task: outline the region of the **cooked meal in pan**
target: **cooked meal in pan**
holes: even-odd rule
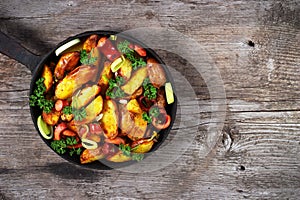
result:
[[[156,59],[147,54],[147,50],[136,44],[116,35],[102,36],[94,34],[86,38],[73,40],[63,45],[55,51],[57,58],[45,63],[41,77],[37,80],[33,93],[30,97],[30,105],[36,107],[42,111],[37,120],[37,125],[41,135],[50,142],[51,148],[59,154],[66,154],[79,157],[81,165],[103,159],[113,162],[125,162],[131,160],[139,161],[144,158],[144,154],[150,151],[160,135],[160,131],[169,127],[172,120],[166,109],[167,105],[174,103],[174,96],[172,86],[166,75],[164,68]]]

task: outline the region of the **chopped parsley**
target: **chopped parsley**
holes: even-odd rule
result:
[[[152,121],[153,116],[154,118],[159,116],[160,112],[159,113],[159,108],[157,107],[153,107],[149,110],[149,114],[148,115],[145,111],[142,115],[142,117],[147,123],[151,123]]]
[[[50,145],[52,149],[58,153],[58,154],[62,154],[66,153],[67,149],[67,146],[71,146],[77,144],[76,138],[74,137],[68,137],[64,140],[65,139],[57,140],[53,140]],[[73,156],[74,152],[75,153],[78,155],[80,155],[81,151],[81,148],[77,148],[77,149],[73,147],[69,152],[70,156]]]
[[[72,114],[72,107],[70,106],[65,106],[62,111],[64,114]]]
[[[128,145],[121,144],[120,143],[119,148],[125,156],[130,157],[131,157],[132,160],[140,161],[143,160],[144,156],[144,154],[138,153],[133,153],[130,151],[134,150]]]
[[[75,121],[81,121],[85,118],[87,114],[85,108],[81,107],[83,108],[77,109],[72,109],[72,112],[74,116]]]
[[[156,99],[157,95],[157,90],[150,82],[149,78],[145,78],[144,82],[143,80],[144,96],[146,97],[150,100]]]
[[[125,96],[125,94],[123,90],[121,90],[120,86],[125,83],[125,81],[123,77],[119,76],[118,76],[114,79],[110,79],[109,82],[109,86],[106,92],[106,95],[113,99],[116,98],[121,98]]]
[[[123,42],[119,42],[117,46],[118,50],[122,53],[125,54],[126,58],[129,59],[132,63],[132,67],[134,71],[140,67],[142,67],[146,66],[146,62],[141,57],[137,57],[134,50],[129,47],[130,43],[129,41],[125,40]]]
[[[44,81],[45,80],[42,76],[42,78],[38,79],[38,81],[36,81],[36,86],[37,86],[34,91],[32,95],[30,95],[30,101],[29,99],[30,106],[39,106],[40,108],[41,109],[47,113],[50,113],[52,109],[54,106],[54,102],[51,100],[46,99],[44,95],[44,94],[46,90],[46,86],[45,88]]]
[[[80,62],[85,65],[90,65],[94,63],[97,59],[97,57],[93,57],[92,55],[92,51],[89,53],[88,54],[86,50],[82,50],[80,53]]]

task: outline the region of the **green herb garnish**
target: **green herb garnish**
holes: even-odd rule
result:
[[[157,107],[152,107],[149,111],[149,116],[152,117],[158,117],[160,113],[159,110],[159,108]]]
[[[144,94],[144,96],[148,98],[150,100],[156,99],[157,95],[157,90],[150,82],[149,78],[145,78],[143,82]]]
[[[73,107],[72,112],[74,116],[75,121],[81,121],[85,118],[87,114],[85,108],[81,107],[83,108],[78,109],[74,109]]]
[[[120,87],[123,83],[124,84],[125,81],[123,77],[118,76],[114,79],[110,79],[109,82],[109,86],[106,92],[106,95],[113,99],[116,98],[121,98],[125,96],[125,94],[123,90],[122,91]]]
[[[137,153],[133,153],[130,151],[134,150],[128,145],[121,144],[120,143],[119,148],[125,156],[130,157],[131,157],[132,160],[140,161],[144,158],[144,154]]]
[[[126,58],[130,60],[132,63],[132,67],[134,71],[140,67],[142,67],[146,66],[146,62],[141,57],[137,57],[135,54],[135,51],[129,47],[130,42],[126,40],[125,40],[122,42],[118,43],[117,47],[119,51],[125,54]]]
[[[65,140],[54,140],[50,143],[52,144],[50,145],[53,150],[60,154],[64,154],[66,152],[66,148],[67,146]]]
[[[67,146],[71,146],[77,144],[76,138],[74,137],[68,137],[64,140],[65,139],[57,140],[53,140],[50,145],[53,150],[60,154],[62,154],[66,153],[67,149]],[[80,155],[81,151],[81,148],[77,148],[77,149],[73,147],[69,152],[70,156],[73,156],[74,152],[75,153],[78,155]]]
[[[92,51],[89,53],[88,54],[86,50],[82,50],[80,53],[80,62],[85,65],[90,65],[94,63],[97,59],[97,57],[93,57],[92,55]]]
[[[62,111],[64,114],[72,114],[72,107],[70,106],[65,106]]]
[[[151,123],[152,121],[153,116],[154,118],[159,116],[160,112],[159,113],[159,108],[157,107],[153,107],[149,110],[149,114],[148,115],[145,111],[142,115],[142,118],[146,121],[148,122],[146,123]]]
[[[145,112],[142,114],[142,119],[148,122],[149,123],[153,122],[152,121],[151,117]]]
[[[44,81],[45,80],[42,76],[42,78],[38,79],[38,81],[36,81],[36,86],[37,86],[33,93],[33,95],[30,95],[30,101],[29,99],[30,106],[39,106],[40,108],[41,109],[47,113],[51,112],[51,111],[54,106],[54,102],[51,100],[46,99],[44,95],[44,94],[46,90],[46,86],[45,88]]]

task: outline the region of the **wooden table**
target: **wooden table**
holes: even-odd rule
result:
[[[167,199],[299,199],[300,191],[300,78],[300,0],[284,1],[247,1],[219,0],[213,1],[183,0],[149,1],[145,0],[119,1],[74,0],[66,1],[31,1],[1,0],[0,5],[0,30],[18,40],[23,46],[38,54],[44,54],[65,38],[89,30],[115,30],[122,31],[140,27],[161,27],[175,30],[197,41],[209,55],[213,63],[219,69],[226,93],[226,119],[215,145],[205,157],[201,157],[201,144],[208,135],[208,127],[213,124],[210,95],[206,84],[187,62],[171,54],[161,52],[162,58],[185,77],[193,87],[196,95],[192,104],[181,104],[183,108],[190,109],[190,113],[179,113],[177,118],[188,119],[196,116],[200,119],[195,131],[191,136],[191,143],[187,149],[178,159],[162,169],[153,172],[137,173],[129,173],[116,170],[103,171],[86,169],[69,163],[58,156],[44,144],[35,130],[31,119],[28,102],[28,95],[31,79],[31,73],[26,67],[2,54],[0,56],[0,137],[0,199]],[[185,133],[185,127],[179,127],[176,134]],[[195,106],[201,107],[199,112],[192,112]]]

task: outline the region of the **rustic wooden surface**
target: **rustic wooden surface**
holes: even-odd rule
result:
[[[209,124],[210,112],[206,105],[210,105],[210,97],[204,82],[186,63],[162,51],[162,57],[185,75],[198,95],[194,100],[203,109],[198,113],[180,113],[178,117],[187,119],[198,115],[201,119],[191,145],[181,157],[161,170],[142,174],[130,173],[115,170],[107,171],[100,171],[81,168],[65,161],[59,157],[44,144],[34,129],[29,110],[28,101],[31,73],[26,67],[0,53],[0,144],[1,148],[0,159],[0,199],[191,199],[299,199],[300,193],[300,63],[300,0],[287,1],[221,0],[210,1],[188,0],[163,0],[149,1],[145,0],[119,1],[115,0],[105,1],[89,0],[57,1],[1,0],[0,5],[0,29],[34,52],[44,54],[65,38],[88,30],[126,30],[139,27],[162,27],[174,29],[194,39],[203,46],[219,69],[223,80],[227,98],[227,113],[222,135],[216,146],[205,159],[199,158],[201,142]],[[192,111],[195,104],[182,104]],[[181,129],[176,134],[186,130]]]

